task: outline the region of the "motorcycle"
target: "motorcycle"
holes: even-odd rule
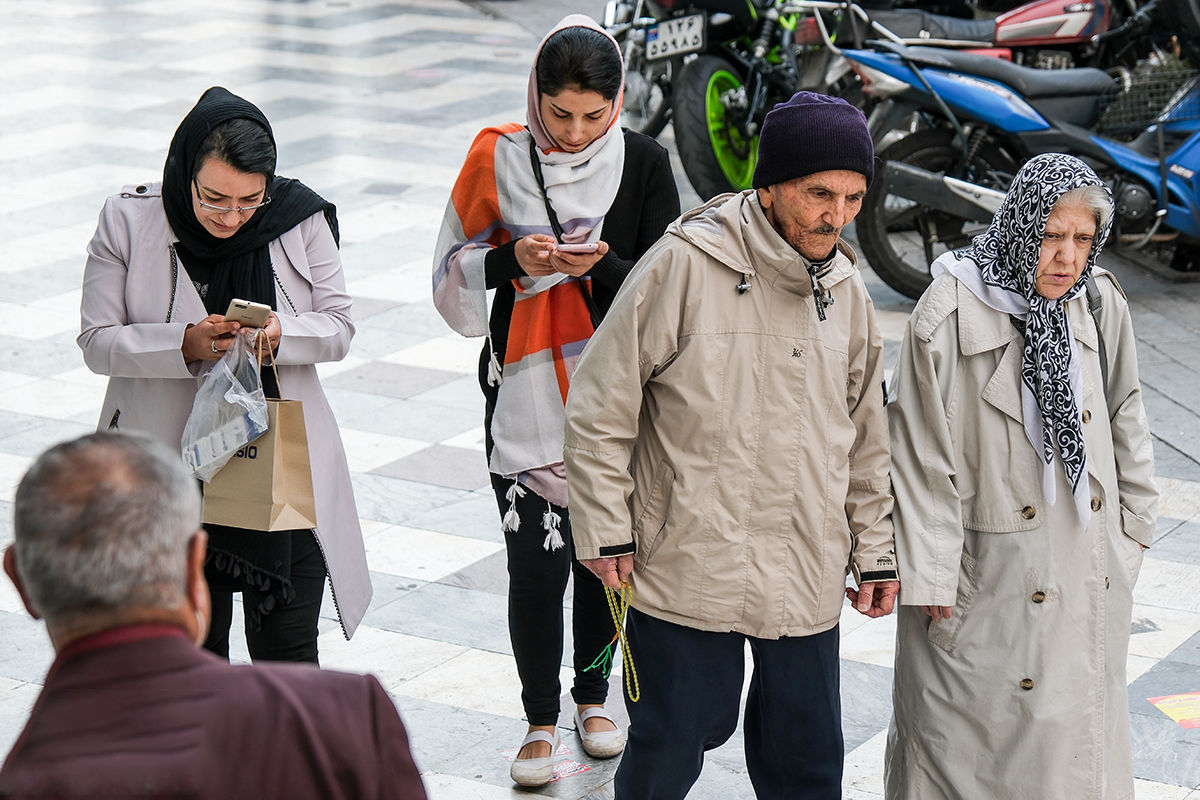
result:
[[[1097,68],[1082,68],[1049,72],[976,55],[879,43],[874,50],[842,50],[864,80],[864,93],[887,94],[920,111],[927,125],[905,135],[878,153],[883,164],[865,198],[856,225],[859,245],[868,263],[890,287],[917,299],[930,282],[929,266],[942,252],[967,246],[975,235],[985,229],[1021,163],[1041,152],[1065,152],[1082,158],[1109,185],[1117,206],[1110,246],[1135,250],[1151,246],[1169,248],[1174,267],[1192,269],[1200,234],[1200,181],[1192,181],[1200,169],[1200,16],[1200,0],[1152,0],[1099,42],[1145,49],[1132,67],[1121,67],[1117,78]]]
[[[896,43],[969,49],[1047,68],[1069,66],[1077,60],[1101,57],[1092,37],[1124,14],[1105,0],[1081,3],[1064,0],[1036,0],[988,20],[932,13],[927,2],[923,8],[867,8],[858,3],[797,0],[610,0],[604,21],[621,44],[626,57],[625,125],[655,136],[673,119],[677,146],[691,184],[703,198],[748,187],[753,174],[759,129],[768,110],[802,88],[837,95],[868,109],[873,99],[861,93],[858,79],[838,53],[841,45],[862,46],[867,37],[879,37]],[[939,10],[970,13],[963,0],[949,0]]]

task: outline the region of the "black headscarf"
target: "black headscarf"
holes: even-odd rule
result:
[[[234,297],[277,307],[269,244],[317,212],[322,210],[336,242],[339,238],[335,206],[295,179],[267,175],[271,203],[259,209],[231,238],[212,237],[196,217],[193,202],[192,185],[200,146],[215,127],[234,119],[248,119],[262,126],[275,146],[275,140],[268,120],[256,106],[220,87],[209,88],[180,124],[172,140],[164,169],[162,199],[169,223],[178,240],[175,248],[192,282],[209,287],[202,297],[208,313],[223,313]],[[309,531],[258,532],[208,524],[209,542],[205,571],[210,586],[219,591],[258,591],[257,601],[243,604],[249,628],[257,630],[262,627],[262,618],[277,606],[290,603],[296,597],[291,578],[293,534],[312,535]],[[261,371],[267,396],[281,396],[270,367]],[[209,641],[218,641],[224,632],[213,630]]]
[[[162,198],[170,226],[179,240],[176,249],[190,278],[209,287],[203,299],[208,313],[223,313],[235,297],[276,307],[273,275],[268,245],[318,211],[323,211],[336,241],[339,236],[335,206],[295,179],[268,175],[268,193],[272,199],[270,204],[257,210],[233,236],[223,239],[211,235],[198,220],[194,212],[192,183],[199,165],[196,161],[201,145],[214,128],[233,119],[248,119],[262,126],[275,146],[271,124],[256,106],[221,87],[212,87],[206,91],[180,124],[171,142],[163,174]]]

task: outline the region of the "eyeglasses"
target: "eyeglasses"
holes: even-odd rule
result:
[[[240,214],[254,211],[271,203],[272,198],[264,193],[264,199],[260,202],[254,205],[229,207],[225,206],[219,206],[207,203],[201,198],[198,182],[193,177],[193,184],[195,185],[197,201],[200,207],[206,210],[222,214],[227,214],[231,212],[236,212]]]

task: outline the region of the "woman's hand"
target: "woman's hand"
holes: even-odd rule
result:
[[[273,354],[278,348],[281,337],[281,325],[276,315],[273,311],[269,313],[267,322],[263,329],[266,333],[268,337],[271,351]]]
[[[552,252],[549,259],[554,271],[566,274],[577,278],[586,274],[609,250],[607,243],[600,241],[596,252],[591,254],[569,253],[556,250]]]
[[[556,270],[550,260],[556,241],[554,237],[544,234],[532,234],[521,238],[515,244],[515,256],[521,269],[528,275],[532,277],[539,277],[554,274]]]
[[[218,360],[232,344],[232,335],[242,326],[236,321],[226,322],[222,314],[211,314],[196,324],[190,325],[185,331],[181,348],[185,363],[190,363],[202,360]]]
[[[921,609],[930,617],[932,621],[936,622],[950,619],[952,614],[952,607],[926,606],[921,606]]]

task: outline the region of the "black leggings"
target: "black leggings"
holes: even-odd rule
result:
[[[245,632],[249,653],[253,661],[318,662],[318,622],[327,568],[313,533],[296,533],[292,545],[291,581],[296,596],[287,604],[275,604],[269,613],[263,614],[261,628],[253,631],[248,624]],[[232,620],[232,598],[235,591],[241,591],[244,605],[274,602],[269,593],[243,587],[239,590],[229,588],[229,578],[206,566],[212,601],[212,622],[204,648],[226,659],[229,655],[229,639]]]
[[[587,669],[606,649],[610,649],[615,630],[601,581],[575,560],[568,510],[551,504],[527,488],[525,495],[516,501],[521,523],[517,531],[505,531],[509,580],[508,603],[510,638],[522,687],[522,701],[529,725],[544,726],[557,724],[561,691],[559,675],[564,643],[563,602],[569,574],[574,574],[572,613],[575,676],[572,697],[577,704],[604,704],[609,686],[601,668]],[[560,529],[565,547],[547,551],[543,546],[547,532],[541,524],[549,505],[561,518]],[[511,505],[505,496],[513,481],[494,475],[490,476],[502,518]]]

